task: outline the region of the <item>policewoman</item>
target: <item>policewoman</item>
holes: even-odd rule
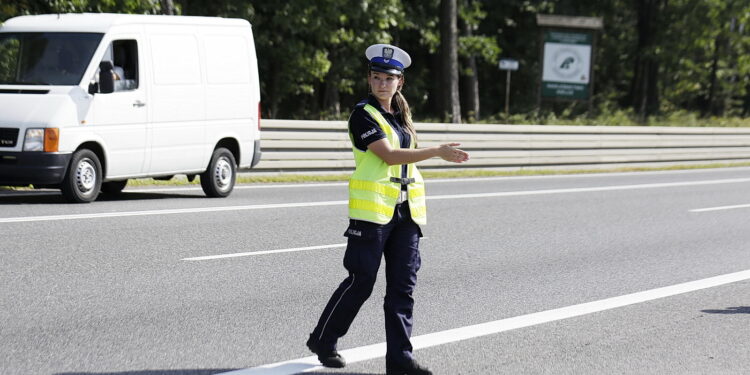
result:
[[[385,325],[387,346],[386,363],[387,375],[432,374],[413,359],[410,339],[412,328],[413,293],[416,283],[416,273],[420,267],[419,240],[421,236],[420,225],[426,225],[425,191],[423,179],[414,163],[434,157],[457,163],[468,161],[469,156],[454,143],[427,148],[416,148],[417,141],[409,106],[401,93],[404,82],[404,69],[410,66],[411,58],[405,51],[392,45],[376,44],[366,49],[366,56],[369,61],[368,81],[370,92],[369,98],[357,104],[350,117],[348,124],[356,168],[349,181],[349,211],[350,223],[345,233],[348,241],[343,263],[349,275],[333,293],[307,343],[308,348],[316,354],[324,366],[340,368],[345,366],[345,361],[337,351],[337,340],[346,333],[362,305],[371,294],[382,258],[386,261],[386,293],[384,301]]]

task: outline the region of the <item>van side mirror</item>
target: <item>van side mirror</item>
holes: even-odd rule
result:
[[[88,89],[88,93],[91,95],[93,95],[99,92],[99,84],[95,81],[92,80],[89,84]]]
[[[114,84],[113,69],[114,67],[112,61],[102,61],[99,66],[100,70],[99,75],[99,92],[106,94],[114,92]]]

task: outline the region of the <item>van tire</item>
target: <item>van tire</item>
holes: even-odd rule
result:
[[[86,149],[82,149],[75,152],[72,156],[69,167],[60,187],[63,195],[69,202],[76,203],[88,203],[96,200],[101,188],[103,175],[101,164],[98,157],[93,151]]]
[[[123,180],[121,181],[111,181],[102,183],[101,190],[103,193],[112,194],[120,194],[127,184],[128,180]]]
[[[227,197],[233,189],[236,179],[236,163],[233,155],[227,148],[218,148],[213,152],[212,157],[207,170],[200,175],[200,183],[205,194],[209,197]]]

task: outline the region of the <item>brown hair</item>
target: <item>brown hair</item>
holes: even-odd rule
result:
[[[399,88],[393,98],[397,107],[398,107],[401,112],[402,122],[406,129],[411,134],[414,139],[415,147],[417,143],[417,138],[416,131],[413,124],[410,107],[408,103],[405,98],[401,92],[401,88]]]

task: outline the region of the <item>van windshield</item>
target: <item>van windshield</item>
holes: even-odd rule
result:
[[[0,85],[78,85],[103,35],[99,33],[41,32],[11,32],[9,33],[0,33]]]

